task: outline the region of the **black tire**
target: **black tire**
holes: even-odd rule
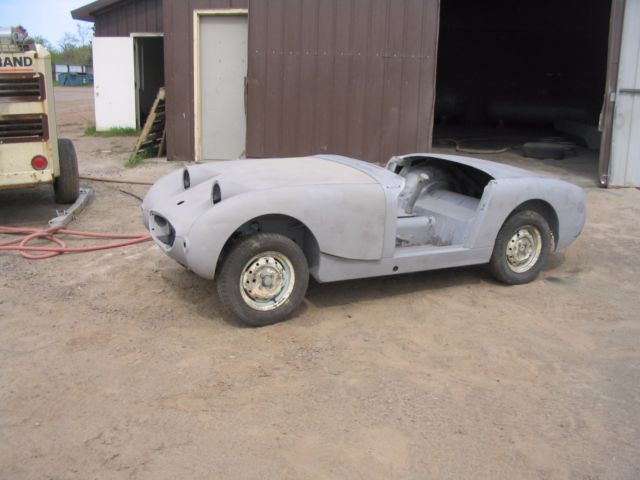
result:
[[[551,158],[557,160],[561,160],[570,155],[575,154],[575,145],[568,143],[533,142],[528,142],[523,144],[522,148],[523,156],[538,159],[547,159]]]
[[[54,182],[55,202],[63,204],[73,203],[78,197],[80,192],[79,181],[79,173],[76,152],[73,143],[68,139],[58,139],[58,146],[60,173]]]
[[[246,324],[257,327],[269,325],[285,320],[302,303],[308,286],[309,274],[307,260],[301,248],[290,239],[282,235],[270,233],[260,233],[242,240],[232,248],[224,260],[217,279],[217,290],[223,306]],[[255,297],[268,296],[276,291],[274,297],[263,300]],[[250,288],[243,288],[245,281]]]
[[[505,222],[498,233],[489,265],[489,269],[495,278],[504,283],[511,285],[523,284],[533,281],[538,275],[545,264],[550,253],[553,243],[553,234],[548,223],[543,216],[536,212],[527,210],[513,213]],[[518,264],[520,257],[516,257],[516,252],[522,251],[522,264]],[[537,250],[537,243],[541,246],[537,255],[532,254]],[[529,250],[530,245],[532,255],[525,255]]]

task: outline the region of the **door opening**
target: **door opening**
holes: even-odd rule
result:
[[[607,56],[611,0],[595,0],[591,2],[576,0],[525,2],[498,0],[479,2],[472,0],[441,0],[440,34],[439,38],[434,131],[434,149],[444,151],[458,150],[459,154],[474,153],[487,158],[518,163],[535,161],[538,168],[554,171],[561,170],[590,184],[598,181],[598,152],[600,145],[599,118],[603,102],[607,69]]]
[[[164,54],[163,37],[159,36],[134,36],[135,58],[136,92],[137,127],[140,128],[145,122],[160,88],[164,86]]]

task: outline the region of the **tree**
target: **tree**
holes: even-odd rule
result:
[[[40,35],[30,35],[29,38],[31,40],[35,43],[39,44],[45,47],[47,50],[51,51],[54,49],[52,45],[47,39]]]
[[[93,31],[95,26],[87,24],[77,23],[76,22],[77,32],[76,36],[78,40],[79,46],[83,47],[91,44],[92,38],[94,33]]]
[[[92,42],[94,31],[92,25],[84,25],[77,22],[77,34],[66,32],[55,47],[52,43],[40,35],[33,35],[29,36],[29,40],[42,45],[51,53],[52,63],[66,65],[92,65]]]
[[[66,32],[58,44],[58,48],[53,51],[53,59],[56,64],[65,64],[88,65],[92,64],[92,53],[91,42],[92,36],[91,31],[91,27],[78,24],[77,27],[78,32],[77,35]]]

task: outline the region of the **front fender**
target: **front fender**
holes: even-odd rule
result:
[[[224,184],[221,184],[223,200],[196,219],[186,237],[186,257],[189,266],[196,274],[213,280],[218,259],[226,242],[239,227],[253,219],[264,215],[279,214],[295,218],[310,229],[317,241],[321,252],[326,254],[349,259],[372,260],[382,258],[385,228],[385,195],[379,184],[315,185],[252,191],[225,199]]]

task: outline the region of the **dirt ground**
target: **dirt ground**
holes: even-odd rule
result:
[[[213,284],[185,271],[151,243],[100,252],[30,262],[13,253],[0,253],[0,479],[262,479],[266,478],[315,479],[640,479],[640,324],[638,286],[640,272],[640,190],[601,190],[584,177],[578,178],[588,191],[589,217],[583,236],[565,252],[556,254],[538,280],[528,286],[506,287],[495,283],[482,268],[466,268],[333,284],[312,284],[301,312],[291,321],[261,329],[243,328],[221,313]],[[56,90],[60,134],[75,140],[82,174],[151,181],[178,165],[155,159],[131,170],[122,166],[135,139],[83,137],[84,126],[92,120],[92,91],[86,87]],[[142,195],[146,187],[82,182],[96,189],[96,199],[72,226],[77,229],[118,232],[143,232],[137,201],[118,189]],[[0,193],[0,225],[44,226],[56,209],[50,187]],[[570,179],[573,174],[553,163],[539,167]],[[505,154],[502,159],[516,163],[522,160]]]

